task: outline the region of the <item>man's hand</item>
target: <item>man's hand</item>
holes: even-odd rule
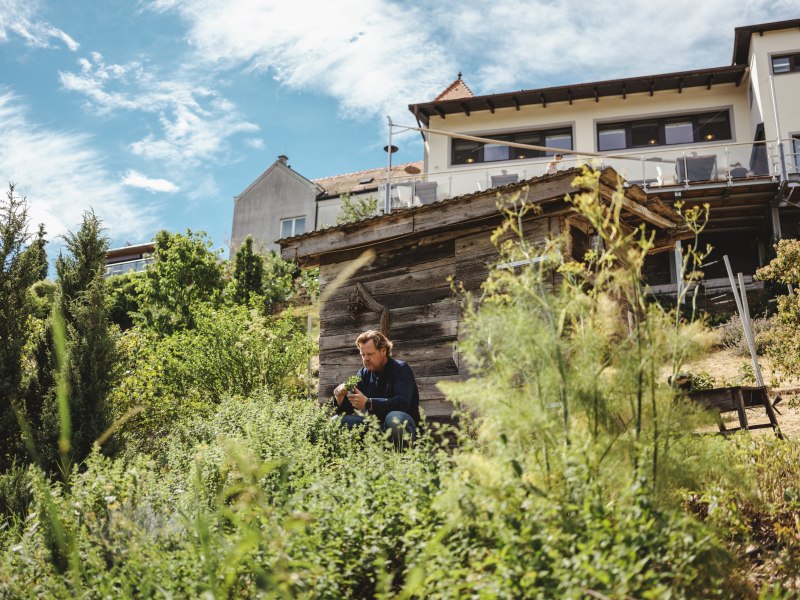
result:
[[[367,398],[361,391],[356,388],[355,392],[346,394],[351,404],[355,409],[360,411],[364,411],[367,403]]]
[[[334,391],[334,395],[337,405],[341,406],[344,399],[347,391],[343,383],[336,387]]]

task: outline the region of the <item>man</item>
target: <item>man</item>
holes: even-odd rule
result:
[[[402,447],[405,431],[405,438],[413,440],[419,420],[419,395],[413,372],[407,363],[392,357],[392,343],[380,331],[370,330],[358,335],[356,342],[364,367],[357,372],[360,380],[353,393],[346,389],[345,384],[340,384],[334,391],[335,409],[338,414],[343,414],[341,418],[342,424],[352,428],[364,424],[365,416],[354,414],[357,410],[363,414],[373,414],[377,416],[384,431],[390,430],[392,439],[397,447]]]
[[[551,161],[547,166],[546,174],[550,175],[551,174],[555,174],[559,169],[561,161],[563,157],[561,153],[556,153],[554,157]]]

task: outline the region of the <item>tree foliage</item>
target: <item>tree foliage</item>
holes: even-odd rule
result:
[[[29,245],[30,237],[28,230],[28,208],[26,199],[17,195],[14,184],[10,184],[5,196],[0,202],[0,432],[0,468],[5,467],[11,456],[21,451],[21,442],[16,413],[20,396],[22,379],[22,353],[30,335],[29,318],[33,308],[29,296],[29,287],[42,276],[41,262],[42,258],[41,249],[36,243]],[[44,241],[42,227],[38,240]]]
[[[264,286],[264,263],[262,257],[253,249],[253,237],[249,234],[235,254],[233,273],[233,298],[236,303],[247,305],[253,296],[263,294]]]
[[[792,239],[780,239],[775,247],[776,256],[768,265],[757,270],[755,278],[792,286],[790,293],[778,297],[778,311],[769,334],[769,342],[766,346],[765,352],[772,360],[779,377],[791,377],[800,374],[800,240]]]
[[[378,199],[373,197],[358,198],[352,199],[350,194],[345,194],[341,195],[342,201],[340,211],[336,221],[337,225],[341,225],[366,219],[375,216],[377,212],[378,203]]]
[[[202,305],[217,306],[223,289],[223,267],[216,252],[212,251],[212,243],[204,232],[193,232],[187,229],[186,234],[172,234],[162,229],[155,238],[154,262],[148,266],[141,288],[141,309],[138,315],[144,325],[163,335],[195,327],[195,307]]]
[[[109,424],[106,401],[111,382],[111,374],[115,359],[115,342],[111,333],[104,276],[108,239],[103,233],[102,221],[92,211],[84,213],[82,223],[77,232],[68,232],[64,237],[66,254],[62,253],[56,260],[57,288],[56,299],[66,326],[66,348],[68,365],[69,403],[72,427],[72,459],[80,461],[88,455],[92,446]],[[57,412],[53,404],[56,395],[51,393],[49,414],[53,417]]]

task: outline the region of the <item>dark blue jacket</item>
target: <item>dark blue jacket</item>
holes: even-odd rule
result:
[[[413,418],[417,425],[420,421],[418,388],[411,368],[405,361],[389,358],[383,370],[379,373],[373,373],[365,368],[361,368],[358,373],[361,380],[357,386],[360,391],[368,398],[372,399],[372,412],[382,421],[391,411],[400,411],[405,412]],[[337,408],[337,412],[353,413],[353,408],[346,396],[341,406]]]

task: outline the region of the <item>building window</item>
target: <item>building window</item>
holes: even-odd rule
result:
[[[792,144],[793,162],[797,171],[800,172],[800,134],[792,134]]]
[[[281,220],[281,238],[285,238],[303,234],[305,231],[305,217],[295,217]]]
[[[573,150],[573,137],[571,128],[560,128],[560,129],[518,132],[507,134],[485,135],[501,143],[487,143],[455,139],[452,140],[452,164],[456,165],[526,159],[550,156],[556,153],[556,150],[547,152],[534,150],[516,148],[505,145],[501,142],[509,142],[567,150]]]
[[[597,130],[599,151],[606,151],[653,146],[710,142],[731,139],[730,113],[726,110],[718,112],[610,123],[599,124]]]
[[[800,71],[800,53],[790,54],[791,55],[773,56],[772,59],[772,69],[774,74],[778,74],[792,72],[796,72]]]

